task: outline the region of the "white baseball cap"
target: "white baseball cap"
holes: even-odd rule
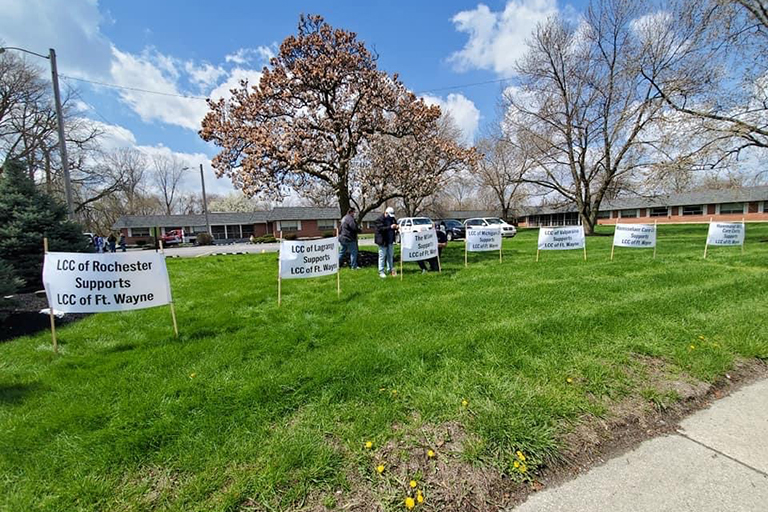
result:
[[[390,215],[394,215],[394,211],[395,212],[393,207],[387,207],[385,211],[386,214]]]

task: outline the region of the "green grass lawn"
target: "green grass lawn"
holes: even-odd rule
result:
[[[283,306],[276,307],[276,254],[176,259],[168,261],[181,335],[175,340],[168,308],[95,315],[59,330],[61,355],[52,354],[49,332],[0,344],[0,510],[180,510],[295,509],[307,500],[333,505],[337,491],[363,485],[379,490],[375,465],[384,456],[377,450],[410,434],[457,424],[466,434],[460,460],[524,479],[514,467],[517,449],[527,454],[528,475],[562,451],[559,440],[584,415],[605,415],[609,404],[631,395],[652,396],[653,388],[642,365],[650,357],[661,358],[682,375],[709,382],[730,369],[738,358],[768,358],[768,242],[768,225],[748,225],[746,252],[731,248],[710,248],[707,260],[702,258],[707,226],[660,226],[657,259],[650,250],[616,249],[616,260],[609,262],[611,237],[589,237],[587,263],[579,251],[545,252],[535,264],[537,230],[525,230],[505,244],[503,265],[494,253],[470,254],[470,267],[465,270],[462,242],[451,242],[443,256],[443,275],[419,274],[415,263],[406,264],[404,279],[380,279],[375,270],[341,271],[342,298],[335,294],[335,277],[283,282]],[[402,508],[401,497],[381,496],[384,507]],[[398,460],[386,460],[387,472],[397,472]]]

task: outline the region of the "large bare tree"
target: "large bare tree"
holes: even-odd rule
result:
[[[368,182],[369,178],[391,172],[387,167],[376,167],[376,158],[362,154],[373,149],[382,137],[401,139],[410,136],[415,143],[430,144],[437,133],[436,124],[440,116],[440,107],[427,105],[406,89],[396,74],[390,75],[377,68],[377,58],[354,33],[332,27],[319,16],[301,16],[297,35],[286,38],[268,68],[264,68],[259,84],[253,87],[244,81],[228,100],[209,101],[210,110],[204,119],[200,136],[222,148],[212,163],[218,174],[230,176],[236,186],[249,194],[280,200],[292,190],[302,193],[323,183],[332,189],[342,212],[357,204],[360,218],[390,199],[402,196],[404,190]],[[421,168],[410,168],[409,173],[420,173]]]
[[[475,176],[480,187],[488,190],[495,200],[495,204],[504,219],[510,218],[514,212],[515,207],[521,205],[526,197],[525,188],[522,178],[528,174],[534,164],[534,160],[529,153],[527,147],[511,143],[502,137],[492,136],[478,142],[478,149],[482,156],[475,171]]]
[[[531,39],[527,53],[518,66],[521,86],[508,89],[505,95],[507,109],[504,123],[509,142],[527,152],[534,162],[521,177],[521,182],[544,188],[575,204],[586,233],[593,232],[601,202],[619,179],[630,183],[633,174],[647,167],[660,154],[649,145],[647,128],[659,118],[663,104],[654,89],[643,77],[641,63],[656,62],[656,73],[664,71],[664,62],[644,52],[645,45],[635,28],[638,19],[648,13],[646,3],[629,0],[596,0],[588,6],[582,21],[577,27],[561,17],[554,17],[539,26]]]
[[[151,156],[152,175],[155,186],[159,189],[160,195],[164,205],[166,214],[171,216],[178,201],[180,192],[180,186],[189,168],[186,164],[174,155],[155,154]]]

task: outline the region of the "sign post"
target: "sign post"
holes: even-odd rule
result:
[[[657,245],[658,244],[654,243],[653,250],[653,259],[657,258],[656,257]],[[654,220],[654,232],[656,236],[657,234],[657,220]]]
[[[340,267],[336,273],[337,277],[337,297],[340,297]],[[338,242],[339,231],[338,233],[338,226],[335,230],[336,238]],[[338,251],[338,246],[337,248],[337,253]]]
[[[279,254],[278,261],[278,274],[277,278],[278,282],[278,308],[281,304],[281,293],[282,271],[282,259]],[[280,244],[282,244],[283,237],[282,230],[279,233]]]
[[[178,338],[178,329],[176,316],[175,311],[174,303],[172,297],[171,298],[169,303],[175,337]],[[163,258],[165,254],[162,239],[162,237],[159,241],[160,252],[163,256]],[[169,295],[170,297],[170,292]]]
[[[708,233],[707,238],[705,242],[704,256],[703,257],[705,260],[707,257],[707,251],[709,243],[709,232],[711,232],[712,226],[712,218],[711,216],[709,223]]]
[[[53,349],[54,353],[58,355],[58,349],[56,333],[55,326],[55,317],[53,307],[53,305],[50,300],[48,300],[49,306],[49,313],[51,330]],[[48,240],[46,236],[43,239],[44,250],[44,254],[47,255],[48,253]]]

